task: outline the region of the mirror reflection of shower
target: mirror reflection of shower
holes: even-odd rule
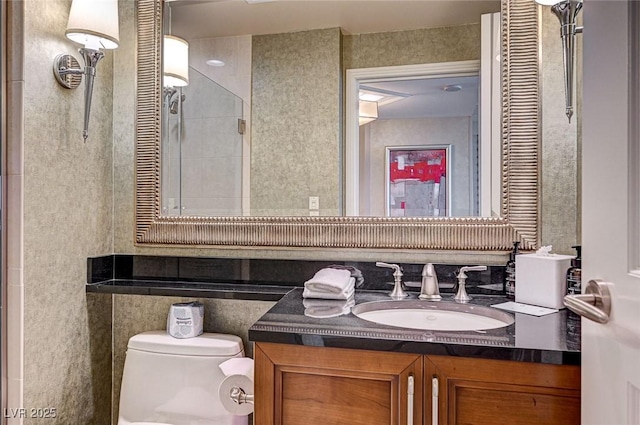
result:
[[[243,134],[239,125],[243,118],[243,100],[194,68],[189,66],[189,85],[180,87],[165,86],[162,95],[161,198],[162,216],[199,216],[242,215]]]
[[[184,133],[184,122],[183,103],[186,99],[186,95],[183,91],[183,87],[169,87],[163,88],[162,117],[163,115],[162,142],[161,147],[163,166],[163,176],[168,177],[166,183],[171,184],[171,173],[181,174],[181,150],[180,146]],[[163,198],[162,213],[169,215],[179,215],[182,208],[181,201],[181,189],[180,185],[172,184],[171,195]],[[168,165],[164,165],[165,160]]]
[[[167,113],[173,115],[178,115],[178,132],[181,136],[184,130],[184,123],[183,104],[186,100],[187,96],[183,91],[183,87],[165,87],[163,91],[164,96],[163,109]],[[170,117],[166,115],[166,122],[169,123]]]
[[[170,215],[179,215],[184,208],[181,204],[182,197],[180,184],[170,183],[175,180],[170,174],[175,174],[179,176],[182,171],[181,146],[184,135],[184,111],[183,104],[187,97],[184,91],[189,85],[190,70],[189,61],[189,42],[182,38],[171,34],[171,6],[165,10],[166,29],[169,33],[163,35],[162,58],[163,89],[162,104],[162,123],[161,148],[163,185],[173,186],[166,194],[163,188],[162,213]]]
[[[178,114],[178,111],[182,109],[181,105],[186,99],[186,94],[182,93],[182,89],[170,88],[165,88],[165,94],[166,98],[165,100],[168,104],[169,114]],[[177,93],[179,89],[180,93]]]

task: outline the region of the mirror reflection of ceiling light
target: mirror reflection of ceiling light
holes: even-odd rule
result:
[[[384,98],[384,96],[370,93],[361,92],[358,99],[362,100],[374,102],[377,102]]]
[[[378,103],[373,101],[361,100],[359,102],[359,126],[366,124],[375,120],[378,118]]]
[[[188,85],[189,81],[189,45],[187,41],[179,37],[171,35],[165,35],[163,43],[163,85],[166,87],[182,87]]]
[[[442,90],[446,92],[457,92],[462,90],[462,86],[460,85],[447,85],[443,87],[442,86]]]
[[[206,61],[206,64],[210,66],[217,67],[221,67],[225,65],[225,62],[221,60],[215,59],[211,59]]]
[[[377,102],[378,106],[382,106],[386,105],[402,100],[406,98],[411,97],[411,95],[403,93],[380,89],[367,86],[361,84],[359,92],[359,99],[361,100]]]

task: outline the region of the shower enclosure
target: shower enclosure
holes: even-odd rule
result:
[[[189,85],[184,87],[165,87],[163,93],[163,120],[161,153],[162,157],[162,214],[170,216],[242,216],[243,142],[243,100],[190,66]]]

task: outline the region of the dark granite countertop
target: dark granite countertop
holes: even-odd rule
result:
[[[249,340],[256,342],[267,342],[314,346],[319,346],[438,355],[446,355],[554,364],[579,365],[581,360],[580,349],[580,317],[566,310],[540,317],[508,312],[516,320],[513,324],[502,328],[483,331],[434,331],[410,329],[381,325],[358,318],[350,312],[341,316],[326,318],[314,318],[305,315],[301,287],[292,290],[254,324],[249,331]],[[370,301],[389,300],[388,292],[357,290],[355,300],[355,305]],[[507,301],[503,296],[476,295],[470,303],[487,306]],[[443,301],[451,301],[452,294],[443,294]],[[417,299],[415,293],[408,299]]]

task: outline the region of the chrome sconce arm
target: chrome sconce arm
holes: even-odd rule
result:
[[[118,0],[73,0],[70,9],[68,22],[65,34],[68,39],[85,47],[78,49],[83,58],[85,65],[83,70],[77,61],[72,55],[62,54],[57,56],[54,61],[53,70],[55,77],[59,84],[68,89],[74,89],[78,87],[84,74],[85,80],[85,100],[83,138],[85,142],[88,137],[88,133],[92,96],[97,63],[105,56],[99,49],[114,49],[118,47],[119,39],[118,8]]]
[[[575,60],[575,35],[583,32],[583,27],[577,26],[576,21],[583,4],[581,0],[565,0],[555,3],[548,0],[536,0],[539,4],[546,5],[551,5],[551,10],[560,21],[560,33],[562,41],[564,72],[565,98],[565,112],[567,117],[570,122],[574,112],[574,82]]]
[[[570,122],[574,112],[574,84],[575,56],[575,35],[582,32],[583,28],[576,25],[576,19],[583,5],[581,1],[573,0],[568,0],[553,5],[551,9],[560,21],[561,25],[560,29],[562,42],[563,52],[565,95],[566,108],[565,112]]]
[[[93,88],[97,63],[104,57],[104,53],[98,50],[86,48],[82,48],[78,51],[83,57],[85,64],[84,70],[80,68],[77,60],[72,55],[58,55],[54,61],[54,67],[53,71],[57,81],[64,87],[69,89],[73,89],[77,88],[83,75],[85,78],[85,93],[84,97],[85,101],[84,117],[83,138],[85,142],[88,137],[89,120],[91,107]]]

